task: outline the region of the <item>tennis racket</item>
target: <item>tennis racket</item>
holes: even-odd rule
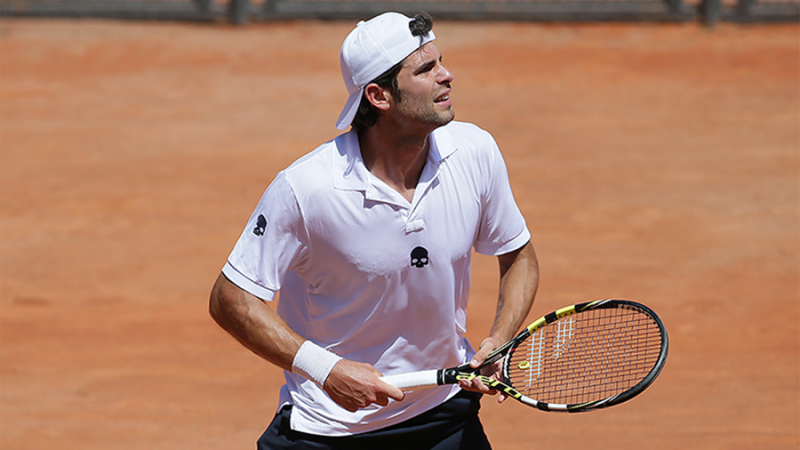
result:
[[[491,353],[481,367],[473,369],[468,363],[452,368],[386,376],[382,380],[403,390],[457,383],[461,380],[479,379],[485,384],[525,404],[544,411],[581,412],[604,408],[630,400],[649,387],[663,369],[668,353],[668,335],[662,322],[652,309],[634,301],[607,299],[567,306],[534,321],[514,338]],[[502,360],[502,382],[479,374],[479,369]]]

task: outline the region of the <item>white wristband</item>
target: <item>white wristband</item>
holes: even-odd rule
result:
[[[343,358],[319,346],[306,339],[294,357],[292,365],[292,372],[314,381],[321,386],[323,386],[328,376],[337,362]]]

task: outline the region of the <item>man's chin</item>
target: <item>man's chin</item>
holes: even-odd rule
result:
[[[453,109],[451,108],[448,112],[450,113],[448,114],[444,114],[442,117],[442,122],[440,126],[443,126],[451,122],[455,119],[455,113]]]

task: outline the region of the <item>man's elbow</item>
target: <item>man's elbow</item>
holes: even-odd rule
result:
[[[211,291],[209,299],[209,314],[216,323],[224,327],[225,320],[226,316],[225,311],[231,307],[226,307],[227,299],[224,293],[224,283],[227,281],[221,273]]]

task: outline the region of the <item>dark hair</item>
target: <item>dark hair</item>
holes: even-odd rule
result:
[[[371,127],[377,122],[378,116],[378,110],[367,100],[365,96],[362,96],[358,109],[352,123],[352,127],[358,131]],[[383,88],[388,89],[392,96],[399,101],[401,97],[397,84],[397,76],[403,64],[403,60],[367,84],[374,83]],[[422,43],[422,38],[432,30],[433,21],[430,15],[425,12],[418,14],[409,22],[409,26],[412,36],[419,36]]]
[[[433,22],[432,17],[426,12],[422,12],[414,16],[414,17],[409,23],[409,28],[411,32],[412,36],[417,36],[421,37],[426,35],[432,30]]]

